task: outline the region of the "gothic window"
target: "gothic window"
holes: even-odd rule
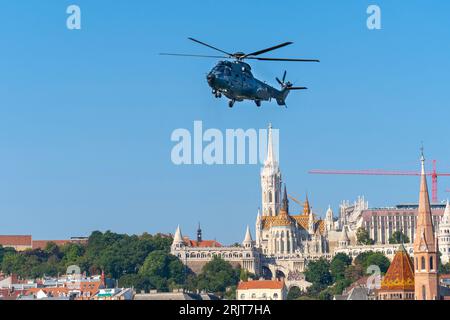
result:
[[[269,202],[272,203],[272,193],[273,192],[269,191]]]
[[[244,300],[245,298],[245,294],[241,294],[240,298],[242,299],[240,300]]]
[[[252,299],[256,299],[256,295],[254,292],[251,296]]]
[[[278,299],[278,294],[276,293],[274,293],[273,297],[275,298],[273,299]]]
[[[424,284],[422,287],[422,299],[425,300],[426,300],[426,288]]]
[[[425,257],[421,257],[421,269],[424,270],[425,270]]]
[[[433,270],[434,269],[433,262],[433,258],[431,255],[430,260],[430,270]]]

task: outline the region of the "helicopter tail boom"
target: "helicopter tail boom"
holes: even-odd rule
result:
[[[291,90],[305,90],[308,88],[306,87],[294,87],[292,83],[288,81],[289,82],[285,82],[287,72],[285,71],[281,81],[279,78],[275,78],[280,85],[282,89],[279,91],[279,95],[276,99],[278,105],[286,105],[285,101]]]

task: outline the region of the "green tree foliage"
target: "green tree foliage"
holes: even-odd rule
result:
[[[345,271],[347,267],[351,265],[352,261],[352,260],[347,254],[343,253],[337,253],[333,258],[330,264],[330,271],[334,281],[336,281],[341,280],[345,278]]]
[[[295,287],[291,287],[289,291],[287,296],[287,300],[295,300],[299,299],[302,295],[303,293],[299,288],[294,286]]]
[[[225,294],[227,287],[235,285],[239,282],[240,270],[233,268],[231,264],[219,257],[214,257],[211,261],[204,265],[201,272],[198,276],[197,281],[197,285],[198,289],[207,291],[215,293],[221,296]]]
[[[184,276],[184,266],[178,258],[161,250],[157,250],[152,252],[148,255],[139,271],[139,275],[143,278],[148,280],[149,289],[155,289],[161,291],[167,291],[183,284]]]
[[[363,228],[361,227],[357,229],[356,238],[357,236],[357,241],[358,245],[372,245],[374,242],[370,237],[369,233]]]
[[[383,274],[386,273],[386,272],[390,265],[390,261],[389,260],[383,253],[377,252],[368,251],[360,254],[355,258],[355,265],[359,265],[365,274],[367,274],[367,270],[369,266],[374,265],[378,266]]]
[[[388,240],[390,244],[400,244],[409,243],[410,241],[410,240],[404,233],[400,231],[397,231],[392,234],[392,235]]]
[[[439,261],[438,270],[439,274],[450,274],[450,262],[446,263],[448,264],[443,264],[441,260],[441,254],[439,251]]]
[[[332,283],[333,278],[329,270],[330,268],[330,263],[326,260],[323,257],[318,260],[309,262],[306,268],[305,273],[306,280],[312,283],[311,289],[313,293],[317,293],[317,291],[321,291]]]

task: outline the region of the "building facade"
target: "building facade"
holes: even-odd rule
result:
[[[236,300],[287,300],[287,289],[285,285],[284,281],[276,280],[251,280],[249,281],[242,281],[238,284],[236,292]]]

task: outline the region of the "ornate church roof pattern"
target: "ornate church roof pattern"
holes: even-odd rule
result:
[[[381,286],[381,291],[415,291],[414,278],[414,269],[413,264],[410,258],[403,245],[401,245],[394,258],[386,274],[383,279]]]

